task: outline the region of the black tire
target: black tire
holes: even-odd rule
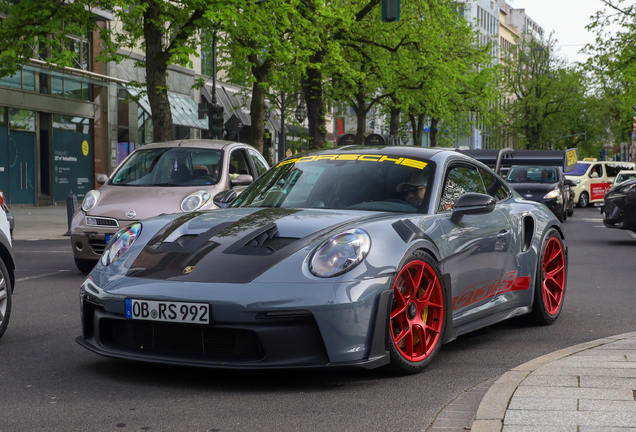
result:
[[[578,201],[577,206],[580,207],[585,208],[583,207],[588,207],[590,203],[589,202],[589,195],[586,191],[582,191]]]
[[[565,250],[560,234],[552,227],[546,234],[542,242],[537,267],[537,272],[535,280],[535,286],[532,311],[533,318],[536,323],[540,325],[549,325],[555,322],[562,310],[566,290],[567,266],[565,255]]]
[[[390,368],[393,372],[403,375],[408,375],[421,372],[430,364],[441,348],[443,336],[446,326],[446,308],[448,304],[448,292],[436,261],[427,253],[420,251],[415,251],[405,262],[393,281],[394,297],[392,310],[389,318]],[[412,275],[416,277],[421,270],[420,283],[416,291],[414,284],[408,285],[407,277],[413,283]],[[424,322],[429,329],[425,331],[419,324]],[[422,281],[427,281],[427,289],[422,289]],[[408,351],[412,352],[408,359]]]
[[[0,331],[0,339],[4,334],[8,325],[11,313],[12,299],[12,288],[8,270],[2,259],[0,259]]]
[[[94,268],[98,261],[96,260],[88,260],[75,258],[75,264],[78,270],[83,273],[86,274],[90,273],[90,271]]]

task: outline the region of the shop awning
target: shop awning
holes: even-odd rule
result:
[[[222,84],[217,84],[216,95],[217,99],[217,103],[221,104],[224,108],[224,120],[226,121],[234,114],[243,122],[244,126],[251,126],[251,118],[250,114],[251,98],[245,96],[235,89],[227,87]],[[273,117],[280,115],[277,109],[271,110],[271,113],[266,128],[280,133],[280,122]],[[202,94],[208,102],[212,102],[212,85],[207,85],[201,88]]]
[[[194,100],[188,96],[169,92],[168,97],[171,109],[172,117],[172,124],[200,129],[208,129],[208,121],[205,119],[202,120],[198,119],[198,107]],[[137,102],[142,109],[152,116],[152,112],[150,106],[147,95],[143,94]],[[139,89],[126,88],[126,89],[133,97],[138,97],[140,93]]]

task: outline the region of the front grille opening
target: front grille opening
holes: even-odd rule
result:
[[[115,219],[99,217],[90,216],[86,216],[86,225],[89,226],[100,226],[115,227],[119,227],[119,222]]]
[[[236,360],[251,361],[263,359],[263,350],[257,334],[250,330],[222,328],[208,325],[204,326],[194,325],[111,319],[101,319],[100,324],[100,333],[102,341],[105,345],[111,345],[117,348],[132,351],[162,353],[163,355],[196,354],[208,357],[228,357]]]
[[[106,245],[105,240],[106,239],[92,239],[88,241],[91,248],[95,254],[102,254],[104,251]]]

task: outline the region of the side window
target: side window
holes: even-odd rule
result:
[[[603,175],[603,168],[601,164],[594,164],[589,173],[589,177],[592,178],[602,177]]]
[[[250,155],[251,156],[257,171],[259,177],[265,173],[269,168],[268,164],[258,151],[252,149],[248,149],[248,151]]]
[[[475,167],[458,166],[450,169],[446,177],[439,209],[440,212],[451,211],[454,207],[455,203],[460,196],[468,192],[487,193],[481,177]]]
[[[495,176],[491,173],[481,168],[478,168],[480,174],[482,178],[484,185],[486,189],[486,193],[491,196],[497,201],[504,200],[510,196],[510,192],[506,186]]]
[[[243,150],[236,150],[231,153],[229,164],[230,162],[229,170],[230,178],[235,179],[238,175],[243,174],[251,174],[249,166],[247,162],[245,154]]]

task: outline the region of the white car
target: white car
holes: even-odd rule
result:
[[[604,198],[605,193],[611,186],[619,172],[623,170],[636,170],[634,162],[606,161],[589,161],[585,160],[577,163],[574,170],[563,174],[569,179],[580,183],[573,187],[574,195],[574,202],[580,207],[584,207],[596,203],[602,203]]]
[[[0,190],[0,339],[6,331],[8,325],[11,311],[12,299],[12,295],[15,279],[15,265],[10,228],[10,223],[6,216],[10,213],[5,203],[4,193]]]
[[[613,186],[627,180],[631,179],[636,178],[636,170],[621,170],[616,176],[612,185]]]

